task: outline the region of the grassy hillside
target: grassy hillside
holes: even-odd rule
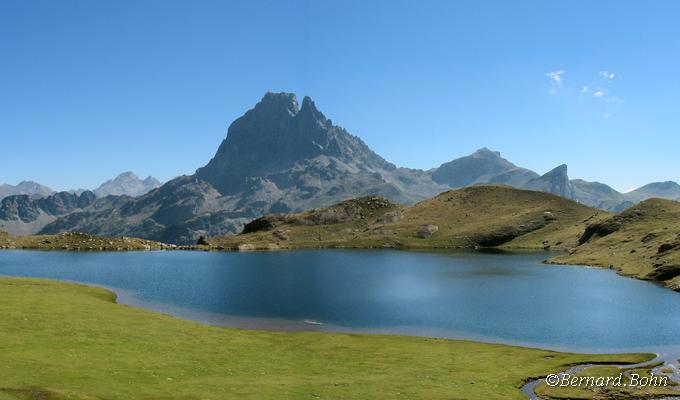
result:
[[[569,364],[589,362],[637,362],[649,359],[650,355],[577,355],[516,347],[460,341],[376,335],[265,332],[211,327],[140,309],[114,304],[114,294],[102,289],[35,279],[0,278],[0,399],[94,400],[139,399],[382,399],[524,399],[519,389],[525,379],[559,371]]]
[[[658,199],[649,199],[615,216],[610,217],[589,225],[582,236],[580,245],[567,254],[548,260],[554,263],[591,265],[615,268],[625,275],[659,281],[676,290],[680,290],[680,202]]]
[[[175,246],[142,239],[124,237],[122,238],[108,238],[100,237],[79,233],[67,233],[52,235],[38,235],[14,237],[4,232],[0,231],[0,249],[33,249],[56,250],[95,251],[150,250],[157,250],[175,248]]]
[[[368,197],[346,201],[335,206],[294,215],[276,215],[259,218],[246,226],[243,234],[231,237],[211,238],[210,243],[214,248],[233,249],[299,248],[314,247],[348,247],[371,248],[380,247],[403,248],[454,248],[495,247],[541,249],[545,248],[562,249],[574,247],[587,222],[606,218],[609,214],[548,193],[515,189],[507,186],[475,186],[444,193],[409,207],[398,206],[378,197]]]

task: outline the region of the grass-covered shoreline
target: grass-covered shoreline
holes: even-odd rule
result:
[[[649,199],[619,214],[601,220],[588,226],[581,238],[581,243],[566,254],[552,258],[547,262],[558,264],[574,264],[616,269],[621,275],[660,282],[672,289],[680,292],[680,202],[660,199]]]
[[[137,308],[116,304],[114,294],[104,289],[47,280],[1,277],[0,282],[0,390],[0,399],[274,399],[322,398],[329,399],[522,399],[521,386],[527,379],[559,371],[570,365],[591,362],[633,363],[651,359],[650,354],[606,355],[571,354],[503,345],[450,340],[381,335],[298,332],[270,332],[212,327]]]

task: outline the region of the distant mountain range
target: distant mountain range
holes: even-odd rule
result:
[[[16,186],[8,185],[0,185],[0,229],[16,235],[21,235],[37,233],[45,226],[58,218],[77,211],[94,210],[102,211],[124,202],[133,197],[142,195],[160,186],[160,182],[151,176],[141,181],[133,172],[125,172],[113,179],[107,181],[93,191],[83,189],[60,192],[55,192],[50,188],[31,181],[22,182]]]
[[[30,197],[45,197],[55,192],[50,188],[33,181],[23,181],[16,185],[0,184],[0,199],[10,196],[17,195],[26,195]]]
[[[142,180],[133,173],[128,171],[123,173],[112,179],[108,180],[92,191],[98,197],[105,197],[111,195],[115,195],[119,196],[123,195],[135,197],[140,196],[162,185],[156,178],[150,176]],[[40,198],[47,197],[56,192],[50,188],[33,181],[22,181],[16,186],[5,184],[0,184],[0,200],[6,197],[17,195],[27,195],[32,198]],[[66,192],[79,195],[87,191],[87,189],[74,189]]]
[[[226,137],[211,160],[193,175],[178,177],[138,197],[131,197],[159,183],[149,179],[141,181],[132,174],[109,181],[94,192],[102,198],[61,214],[50,214],[49,223],[45,217],[37,224],[29,215],[23,225],[15,222],[22,219],[15,210],[37,207],[29,196],[13,199],[8,206],[0,205],[0,228],[12,232],[33,232],[51,233],[75,231],[107,236],[127,235],[174,243],[193,243],[201,235],[210,236],[239,233],[245,223],[265,214],[295,212],[326,206],[351,198],[370,195],[380,195],[398,203],[409,204],[432,197],[445,190],[479,184],[500,184],[552,193],[595,207],[611,211],[619,211],[649,197],[680,199],[680,186],[672,182],[652,183],[629,193],[621,193],[602,183],[570,180],[566,165],[561,165],[543,175],[515,165],[501,157],[500,153],[484,148],[428,171],[397,167],[374,152],[361,140],[324,116],[309,97],[305,97],[299,107],[296,95],[288,93],[267,93],[257,105],[231,124]]]
[[[150,176],[142,180],[133,173],[131,172],[124,172],[113,179],[106,181],[93,191],[97,197],[104,197],[112,195],[120,196],[123,195],[135,197],[145,194],[152,190],[161,186],[161,182],[155,178]]]

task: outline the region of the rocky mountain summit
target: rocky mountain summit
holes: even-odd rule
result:
[[[125,195],[135,197],[143,195],[156,188],[161,186],[161,182],[150,176],[142,180],[139,178],[132,172],[124,172],[117,176],[116,178],[106,181],[93,191],[97,197],[105,197],[111,195]]]
[[[605,184],[570,179],[564,164],[541,176],[533,171],[519,167],[505,159],[497,152],[485,148],[427,171],[397,167],[374,152],[361,140],[327,118],[309,97],[305,97],[300,106],[295,95],[290,93],[267,93],[254,107],[230,125],[226,136],[212,159],[192,175],[178,177],[138,197],[112,195],[123,193],[134,196],[147,188],[145,183],[132,174],[124,174],[96,189],[99,196],[111,194],[90,204],[59,215],[53,214],[30,226],[31,234],[39,226],[44,234],[76,231],[103,236],[131,236],[178,244],[196,243],[196,238],[239,233],[245,224],[261,216],[274,213],[295,213],[336,204],[344,200],[368,196],[381,196],[394,203],[411,204],[430,198],[449,189],[484,184],[501,184],[556,194],[598,208],[617,211],[636,203],[642,197],[675,192],[666,185],[654,185],[635,195],[619,193]],[[16,229],[0,214],[0,228],[16,234]]]
[[[197,170],[195,177],[210,184],[223,195],[259,193],[258,197],[272,199],[277,198],[273,208],[278,211],[300,210],[309,206],[326,205],[346,197],[345,193],[368,194],[383,194],[405,203],[423,199],[438,192],[438,188],[424,172],[398,168],[375,153],[359,138],[350,134],[343,128],[335,125],[320,112],[309,97],[305,97],[299,109],[296,95],[288,93],[267,93],[256,106],[230,125],[227,136],[210,162],[204,167]]]
[[[531,180],[539,177],[538,174],[527,169],[518,167],[501,156],[500,152],[493,151],[486,148],[483,148],[478,150],[470,156],[465,156],[443,164],[432,173],[432,179],[437,183],[446,185],[450,188],[458,188],[476,184],[493,183],[504,184],[516,187],[521,187],[527,184]]]
[[[74,230],[105,236],[127,235],[175,243],[194,243],[198,237],[239,233],[246,222],[265,214],[292,212],[327,206],[354,197],[380,195],[396,202],[411,203],[431,197],[448,188],[433,181],[429,172],[396,167],[372,151],[364,142],[324,116],[309,97],[305,97],[299,107],[296,95],[288,93],[267,93],[259,103],[230,125],[226,137],[210,162],[193,175],[179,177],[144,195],[130,200],[120,207],[104,211],[88,210],[71,214],[55,221],[44,228],[42,233],[55,233]]]
[[[574,199],[574,190],[567,174],[568,169],[567,165],[563,164],[539,177],[534,178],[522,185],[523,188],[551,193],[570,199]]]
[[[48,196],[54,192],[51,188],[45,186],[33,181],[23,181],[16,185],[2,184],[0,186],[0,200],[6,197],[16,195],[28,195],[29,197],[36,198]]]

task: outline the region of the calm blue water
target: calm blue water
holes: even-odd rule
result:
[[[621,277],[608,270],[568,266],[547,266],[540,263],[547,253],[505,254],[324,250],[316,251],[238,253],[176,252],[86,253],[25,251],[0,251],[0,274],[61,279],[96,284],[118,289],[122,302],[147,307],[203,322],[250,327],[384,332],[506,342],[549,348],[606,351],[680,345],[680,294],[647,282]],[[304,320],[320,321],[324,326],[304,324]]]

